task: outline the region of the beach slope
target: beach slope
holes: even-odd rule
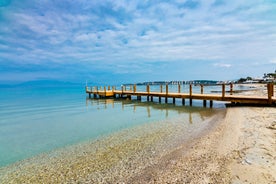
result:
[[[191,143],[189,150],[187,152],[187,145],[183,145],[183,147],[173,151],[157,164],[144,172],[132,179],[129,183],[218,183],[276,183],[276,143],[276,108],[270,108],[236,107],[227,109],[227,113],[224,120],[217,126],[212,131]]]

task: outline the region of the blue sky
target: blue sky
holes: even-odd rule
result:
[[[46,0],[0,0],[0,82],[17,82],[44,79],[48,79],[79,82],[88,81],[107,84],[161,80],[177,80],[206,79],[221,80],[234,79],[246,76],[261,76],[266,72],[273,72],[276,68],[276,0],[233,0],[229,1],[219,0],[177,0],[173,1],[145,0],[136,0],[132,1],[124,0],[60,0],[56,1]]]

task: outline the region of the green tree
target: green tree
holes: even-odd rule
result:
[[[249,76],[245,79],[248,80],[252,80],[252,77],[249,77]]]

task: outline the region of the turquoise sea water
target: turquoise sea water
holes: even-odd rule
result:
[[[202,121],[213,114],[216,108],[224,108],[224,104],[214,103],[214,109],[202,108],[202,101],[196,101],[192,104],[196,107],[181,106],[181,101],[176,101],[176,105],[170,104],[159,104],[157,101],[153,102],[147,102],[143,98],[141,103],[135,100],[130,101],[117,99],[88,99],[85,93],[84,87],[76,86],[71,87],[52,87],[48,88],[38,87],[23,87],[1,88],[0,91],[0,167],[5,166],[24,159],[32,157],[39,154],[90,140],[98,139],[111,133],[115,132],[138,125],[166,120],[173,120],[181,115],[183,122],[192,124],[195,121]],[[189,87],[184,86],[183,90]]]

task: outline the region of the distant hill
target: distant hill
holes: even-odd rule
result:
[[[10,87],[62,87],[79,86],[83,86],[83,84],[79,83],[68,82],[66,81],[49,80],[48,80],[33,80],[35,81],[22,82],[24,83],[10,85],[4,84],[0,85],[1,88]]]

